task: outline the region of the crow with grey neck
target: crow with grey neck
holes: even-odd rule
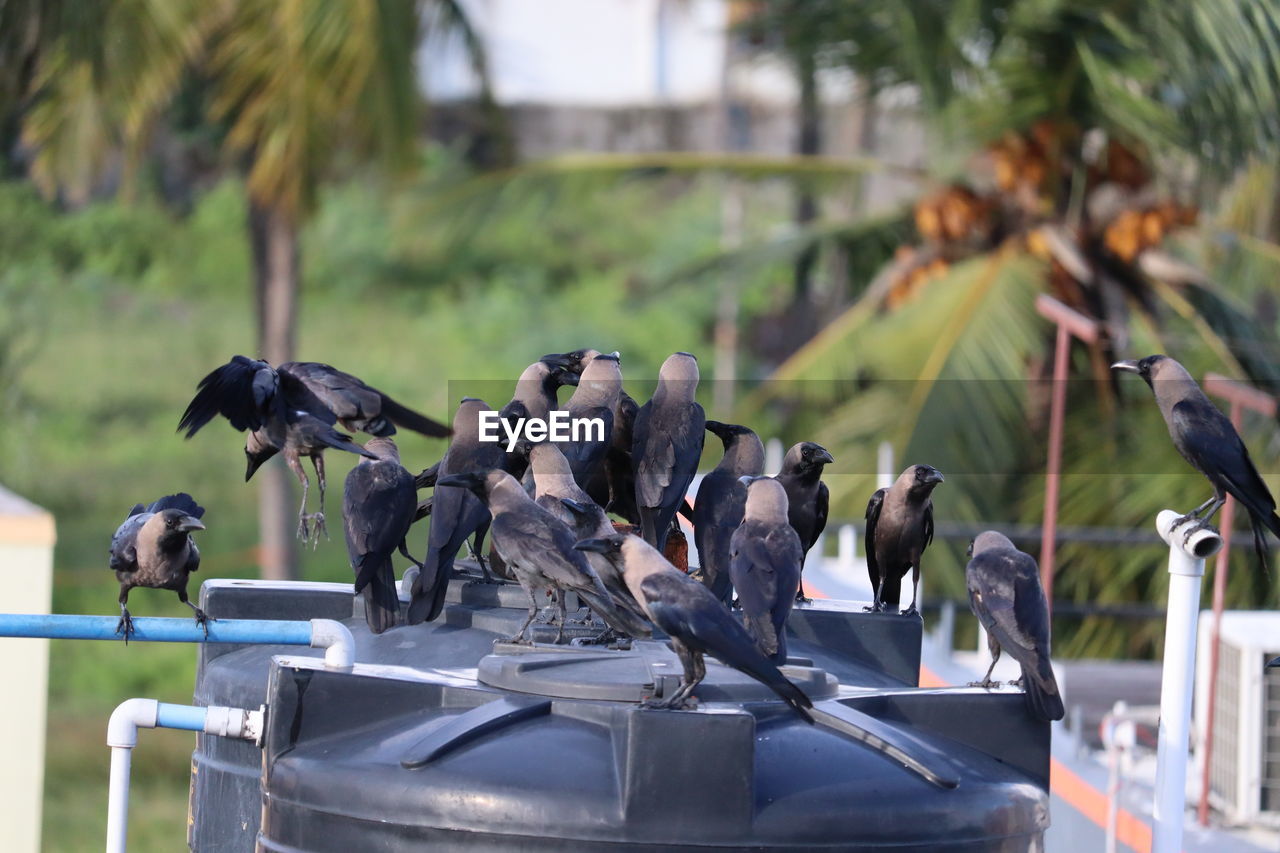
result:
[[[662,552],[677,510],[681,506],[700,459],[704,438],[705,416],[702,408],[694,399],[699,379],[697,359],[689,353],[677,352],[666,359],[660,370],[658,383],[653,398],[641,407],[635,420],[632,456],[636,490],[636,501],[644,540]]]
[[[634,436],[634,423],[640,407],[625,389],[621,389],[613,414],[613,424],[609,446],[602,465],[585,489],[593,501],[632,524],[640,525],[640,515],[635,503],[635,482],[632,464],[632,451]],[[591,360],[601,353],[593,349],[580,349],[560,356],[580,375]],[[616,357],[621,355],[616,351],[611,354]]]
[[[551,412],[558,408],[558,388],[567,385],[576,385],[581,371],[575,358],[568,355],[548,354],[526,368],[517,381],[513,397],[500,411],[500,417],[514,430],[520,420],[536,419],[547,421]],[[527,458],[514,454],[508,454],[506,469],[519,481],[524,475]]]
[[[827,485],[820,480],[825,466],[835,461],[833,457],[824,447],[812,442],[801,442],[790,448],[784,458],[781,471],[777,477],[787,494],[789,509],[789,521],[798,534],[803,550],[806,556],[826,527],[829,505],[829,491]],[[797,589],[796,602],[807,602],[802,586]]]
[[[492,411],[484,401],[465,397],[461,402],[453,420],[453,435],[448,450],[435,468],[436,488],[432,496],[427,552],[420,571],[412,586],[412,596],[408,613],[409,625],[434,620],[442,611],[456,556],[468,539],[474,537],[472,548],[487,580],[493,580],[482,558],[484,538],[490,526],[490,513],[483,502],[463,489],[439,489],[440,482],[448,476],[477,470],[501,469],[507,459],[500,442],[481,442],[479,436],[480,412]]]
[[[983,679],[973,686],[994,687],[990,677],[1002,651],[1008,652],[1020,665],[1028,709],[1037,719],[1051,721],[1063,719],[1065,710],[1050,661],[1050,620],[1036,562],[1032,557],[1016,549],[1007,537],[995,531],[985,531],[976,538],[970,548],[970,559],[966,568],[966,581],[972,610],[987,631],[992,663]]]
[[[205,511],[186,492],[160,498],[145,508],[142,504],[135,505],[113,536],[109,551],[109,566],[115,573],[120,586],[119,601],[121,615],[116,630],[123,635],[126,643],[133,632],[132,620],[127,608],[128,594],[134,586],[174,590],[182,602],[194,611],[196,623],[208,633],[207,622],[213,619],[188,600],[187,588],[189,575],[199,569],[200,553],[190,534],[206,528],[201,519]]]
[[[572,424],[582,426],[579,439],[559,443],[560,448],[568,461],[578,484],[585,490],[602,471],[606,455],[611,445],[615,411],[619,405],[622,389],[622,377],[618,355],[600,355],[593,357],[581,374],[576,388],[565,407]]]
[[[369,456],[350,436],[337,431],[336,426],[377,436],[391,436],[399,425],[431,437],[448,436],[449,428],[408,408],[355,377],[322,363],[288,362],[274,369],[267,362],[236,355],[226,364],[203,377],[178,426],[189,439],[218,414],[226,418],[236,430],[246,431],[247,481],[265,461],[280,452],[302,486],[303,494],[299,515],[298,537],[307,540],[325,533],[323,508],[326,485],[322,452],[330,448]],[[320,492],[320,509],[314,514],[305,513],[309,483],[300,458],[309,457],[316,473]]]
[[[743,521],[732,534],[729,572],[743,611],[744,623],[760,651],[778,665],[786,662],[785,624],[795,602],[800,583],[803,552],[799,537],[788,521],[788,499],[784,488],[777,480],[765,477],[743,477],[747,490]]]
[[[513,477],[501,469],[486,472],[478,471],[441,477],[437,486],[467,491],[486,504],[492,515],[492,531],[495,548],[531,599],[528,617],[510,642],[521,643],[538,612],[538,593],[574,591],[613,630],[628,636],[645,636],[649,631],[643,622],[615,606],[607,590],[582,553],[574,549],[574,536],[570,529],[533,500]],[[557,642],[563,638],[564,621],[562,617]]]
[[[573,534],[575,540],[611,535],[614,529],[604,510],[587,495],[575,480],[568,462],[555,444],[541,443],[530,447],[530,464],[535,486],[535,502],[565,524]],[[587,559],[618,607],[629,611],[636,619],[643,621],[645,617],[629,591],[617,568],[599,555],[588,553]]]
[[[865,546],[868,571],[872,587],[876,592],[872,610],[879,611],[900,606],[901,580],[910,569],[913,579],[913,597],[910,606],[902,611],[903,615],[915,615],[921,556],[932,540],[934,531],[933,508],[931,494],[936,485],[945,481],[940,471],[927,465],[915,465],[907,468],[890,488],[876,491],[869,502],[866,512]]]
[[[397,447],[392,438],[373,438],[364,447],[376,456],[375,460],[363,459],[349,472],[345,482],[343,506],[344,530],[350,562],[356,577],[353,591],[364,599],[366,620],[373,633],[379,634],[399,623],[399,601],[391,553],[397,550],[421,569],[421,565],[407,553],[406,537],[417,513],[418,505],[413,475],[401,465]]]
[[[1216,408],[1181,364],[1163,355],[1152,355],[1137,361],[1122,361],[1112,365],[1113,369],[1138,374],[1151,388],[1175,447],[1187,462],[1209,480],[1214,492],[1210,499],[1182,518],[1179,523],[1193,518],[1197,523],[1186,530],[1184,541],[1197,529],[1206,526],[1230,493],[1249,514],[1257,557],[1265,571],[1268,548],[1265,530],[1280,538],[1280,518],[1276,514],[1276,502],[1255,468],[1248,451],[1230,420]]]
[[[812,724],[811,700],[784,676],[759,650],[746,630],[705,586],[677,569],[644,540],[631,534],[615,534],[610,536],[580,541],[575,547],[580,550],[602,554],[619,567],[630,590],[652,622],[669,636],[672,647],[683,666],[682,684],[668,699],[647,703],[654,707],[681,709],[706,674],[704,654],[709,653],[721,661],[766,685],[803,718]]]
[[[764,449],[759,437],[748,427],[708,420],[704,428],[718,437],[723,442],[724,452],[718,465],[702,479],[693,510],[694,537],[699,559],[701,580],[721,602],[729,602],[733,588],[730,578],[730,561],[731,539],[743,519],[743,511],[747,496],[747,487],[741,478],[758,476],[763,473]]]

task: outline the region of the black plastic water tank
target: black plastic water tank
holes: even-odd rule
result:
[[[202,601],[214,616],[342,617],[358,640],[353,672],[326,671],[318,658],[286,648],[202,649],[196,700],[200,703],[269,707],[264,748],[202,736],[193,761],[191,847],[206,851],[285,851],[374,850],[831,850],[836,849],[1038,851],[1048,820],[1048,726],[1027,718],[1021,695],[914,688],[920,641],[920,620],[820,603],[795,612],[790,677],[814,699],[818,726],[807,725],[759,684],[710,660],[697,711],[642,710],[636,700],[675,688],[681,666],[660,640],[635,643],[631,650],[507,646],[494,638],[513,633],[525,611],[517,589],[460,583],[442,621],[370,636],[342,585],[292,587],[220,582],[204,587]]]

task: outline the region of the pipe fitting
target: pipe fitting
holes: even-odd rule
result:
[[[261,706],[258,710],[252,710],[219,706],[209,706],[207,710],[202,731],[207,734],[251,741],[260,746],[264,728],[265,706]]]
[[[337,670],[350,670],[354,664],[354,639],[346,626],[336,620],[324,619],[311,619],[310,622],[312,630],[310,647],[325,649],[324,661],[326,668]]]
[[[1197,523],[1195,519],[1188,519],[1172,510],[1164,510],[1157,516],[1157,529],[1163,540],[1172,547],[1181,551],[1194,560],[1202,561],[1217,552],[1222,547],[1222,539],[1217,531],[1207,526],[1192,531],[1188,537],[1185,531],[1186,527]]]
[[[137,745],[137,728],[155,728],[161,703],[154,699],[132,698],[118,705],[109,718],[107,733],[107,743],[110,747],[131,749]]]

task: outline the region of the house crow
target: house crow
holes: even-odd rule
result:
[[[678,508],[682,504],[700,459],[704,437],[705,415],[701,406],[694,400],[699,378],[697,359],[689,353],[677,352],[663,362],[655,394],[639,411],[635,420],[632,460],[636,491],[636,501],[643,538],[660,551],[664,548],[668,534]]]
[[[604,510],[589,497],[576,482],[568,462],[556,445],[544,442],[530,447],[530,465],[535,485],[535,502],[565,524],[573,534],[574,541],[610,535],[615,531]],[[640,621],[646,618],[633,598],[616,566],[598,554],[587,553],[587,559],[618,606],[629,611]]]
[[[280,451],[303,487],[298,534],[304,540],[324,533],[324,449],[331,448],[367,455],[349,436],[335,430],[335,425],[377,436],[394,435],[397,425],[434,437],[448,436],[449,428],[408,408],[355,377],[322,363],[288,362],[274,369],[267,362],[238,355],[203,378],[180,421],[179,431],[185,430],[188,440],[217,415],[223,415],[236,430],[249,431],[245,451],[248,462],[246,480],[252,477],[261,464]],[[309,480],[299,459],[310,456],[316,473],[320,492],[320,511],[307,515],[306,504]]]
[[[869,502],[866,512],[865,550],[869,577],[875,594],[872,610],[880,611],[900,604],[901,579],[911,570],[913,581],[913,597],[910,606],[901,612],[905,615],[916,613],[916,606],[921,556],[933,538],[934,524],[931,494],[936,485],[944,481],[942,473],[927,465],[914,465],[907,468],[890,488],[877,490]]]
[[[765,477],[743,477],[747,492],[743,520],[731,536],[729,573],[743,611],[744,623],[760,651],[778,665],[786,662],[785,624],[794,604],[800,582],[803,551],[799,537],[788,521],[788,502],[785,490],[777,480]]]
[[[576,388],[565,407],[571,421],[571,428],[580,428],[580,435],[567,441],[557,443],[571,467],[575,479],[585,490],[602,471],[606,455],[611,446],[615,412],[619,404],[622,390],[622,377],[618,356],[612,355],[596,355],[584,368]]]
[[[747,488],[740,478],[760,476],[763,472],[765,450],[758,436],[747,427],[707,420],[704,428],[721,439],[724,449],[723,456],[715,468],[701,480],[693,510],[694,539],[699,558],[700,579],[721,602],[728,602],[733,588],[730,578],[730,541],[742,520]]]
[[[821,480],[824,466],[835,461],[832,456],[824,447],[812,442],[801,442],[790,448],[784,458],[782,468],[777,478],[786,490],[789,504],[789,521],[799,536],[805,555],[812,548],[825,528],[828,516],[829,498],[829,489]],[[806,602],[802,587],[797,590],[797,601]]]
[[[1038,719],[1048,721],[1063,719],[1064,707],[1050,660],[1050,620],[1036,562],[1032,557],[1016,549],[1008,538],[995,531],[985,531],[976,538],[970,548],[970,559],[966,567],[966,581],[972,610],[987,631],[992,663],[982,681],[974,686],[993,687],[990,676],[1003,650],[1020,663],[1028,710]]]
[[[469,538],[474,536],[473,550],[487,579],[491,579],[487,567],[481,558],[483,541],[490,524],[490,514],[484,503],[464,489],[439,489],[439,482],[449,475],[471,471],[501,468],[506,460],[501,442],[481,442],[479,436],[480,412],[492,411],[482,399],[464,398],[453,419],[453,433],[449,447],[436,469],[436,488],[432,496],[427,551],[420,571],[412,586],[408,618],[409,625],[434,620],[442,610],[456,555]]]
[[[650,630],[641,621],[615,606],[607,590],[582,553],[574,549],[574,537],[570,529],[533,500],[510,474],[499,469],[441,476],[437,486],[466,490],[485,503],[492,514],[492,531],[495,548],[529,596],[531,602],[527,619],[509,642],[521,643],[538,610],[537,593],[574,591],[610,628],[625,635],[642,636]],[[563,636],[564,621],[562,618],[557,643]]]
[[[406,537],[419,509],[413,476],[401,465],[394,439],[377,437],[367,442],[365,448],[378,458],[371,460],[365,457],[348,473],[345,483],[343,505],[344,530],[350,562],[355,575],[354,592],[364,598],[367,623],[374,633],[381,633],[399,622],[399,601],[391,554],[397,549],[421,570],[421,565],[407,553]]]
[[[1208,479],[1214,491],[1212,497],[1180,520],[1194,519],[1198,524],[1187,527],[1184,542],[1196,529],[1207,525],[1230,493],[1247,512],[1250,518],[1257,557],[1265,570],[1268,547],[1265,530],[1280,538],[1280,518],[1276,514],[1276,502],[1255,468],[1248,451],[1230,420],[1216,408],[1181,364],[1165,355],[1151,355],[1140,360],[1116,362],[1111,368],[1140,375],[1151,388],[1176,449],[1191,465]]]
[[[668,699],[647,703],[652,707],[681,708],[705,675],[704,653],[711,654],[724,663],[763,683],[808,722],[814,722],[807,709],[812,708],[812,701],[782,674],[757,648],[753,639],[722,603],[704,586],[669,563],[662,554],[642,539],[632,534],[615,534],[610,536],[580,541],[575,547],[580,550],[603,554],[620,568],[631,592],[652,622],[669,636],[672,647],[684,667],[681,686]]]
[[[121,588],[118,599],[121,614],[116,631],[124,636],[126,644],[133,631],[132,620],[127,608],[128,594],[134,586],[174,590],[182,602],[194,611],[196,623],[208,631],[207,622],[212,619],[188,599],[187,588],[189,575],[200,567],[200,553],[190,534],[206,528],[201,519],[205,511],[189,494],[180,493],[160,498],[145,508],[142,504],[135,505],[113,536],[109,552],[109,566],[115,573]]]

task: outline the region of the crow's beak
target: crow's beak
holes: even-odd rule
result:
[[[573,546],[575,550],[605,554],[612,549],[612,544],[608,539],[602,538],[580,540]]]
[[[192,516],[185,516],[179,521],[178,529],[183,532],[189,532],[206,529],[205,525],[198,519]]]
[[[827,450],[822,449],[817,453],[816,453],[814,458],[815,460],[824,464],[829,464],[834,463],[835,459]]]
[[[1142,373],[1137,362],[1132,360],[1123,360],[1115,363],[1111,365],[1111,369],[1137,374]]]

